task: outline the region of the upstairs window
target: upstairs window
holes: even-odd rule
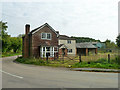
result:
[[[67,43],[70,44],[71,44],[71,40],[67,40]]]
[[[42,33],[42,39],[46,39],[46,33]]]
[[[51,38],[51,33],[41,33],[41,39],[46,39],[50,40]]]
[[[49,33],[47,33],[47,39],[51,39],[51,34]]]

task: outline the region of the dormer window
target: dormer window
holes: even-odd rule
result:
[[[51,40],[51,33],[41,33],[41,39],[44,39]]]

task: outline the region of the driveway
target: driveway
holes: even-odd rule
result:
[[[13,62],[14,59],[18,57],[17,56],[13,56],[11,57],[7,57],[2,59],[2,71],[1,69],[2,75],[2,87],[5,88],[118,88],[118,74],[116,73],[103,73],[89,72],[73,71],[68,70],[70,69],[62,68],[56,68],[44,66],[40,66],[30,65],[22,64]]]

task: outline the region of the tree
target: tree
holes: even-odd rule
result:
[[[111,48],[109,49],[116,48],[116,44],[110,40],[107,39],[105,42],[106,46],[106,48]]]
[[[10,49],[14,51],[16,54],[17,51],[21,51],[22,49],[22,38],[18,37],[12,37],[10,38],[11,44]]]
[[[6,52],[8,49],[11,43],[10,40],[10,35],[8,35],[6,31],[7,31],[8,26],[7,25],[6,26],[7,22],[4,22],[0,21],[0,31],[1,29],[0,34],[0,42],[2,42],[2,52]]]
[[[0,28],[1,32],[0,30],[0,36],[4,37],[4,36],[8,35],[6,31],[7,31],[8,26],[7,25],[6,26],[7,22],[4,22],[0,21]]]
[[[120,49],[120,33],[117,37],[116,41],[117,43],[117,45]]]

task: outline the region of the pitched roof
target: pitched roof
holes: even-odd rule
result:
[[[90,43],[89,42],[86,42],[82,43],[76,43],[76,48],[98,48],[96,47]]]
[[[63,44],[61,44],[57,47],[62,48],[67,48],[67,46]]]
[[[75,40],[75,39],[65,35],[59,35],[58,39],[59,38],[61,40]]]
[[[47,23],[44,24],[39,27],[35,29],[30,32],[32,34],[36,33],[36,32],[46,26],[47,26],[54,32],[58,35],[56,31]]]

